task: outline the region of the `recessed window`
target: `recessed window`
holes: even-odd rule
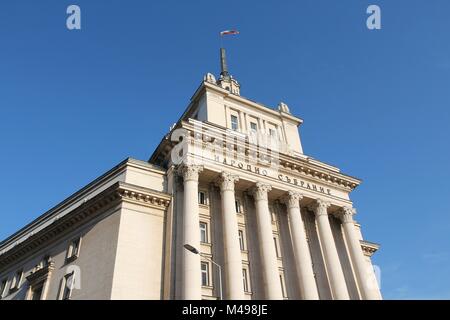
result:
[[[5,293],[8,279],[6,278],[2,280],[0,284],[0,299],[3,298],[4,294]]]
[[[245,292],[249,292],[249,286],[248,273],[247,269],[242,269],[243,278],[243,282],[244,290]]]
[[[203,205],[207,205],[207,200],[206,193],[203,191],[199,191],[198,196],[198,200],[199,204]]]
[[[282,293],[283,297],[287,297],[286,292],[285,283],[284,278],[282,274],[280,274],[279,277],[282,290]]]
[[[201,262],[201,278],[202,286],[209,286],[209,264],[206,262]]]
[[[273,237],[274,244],[276,253],[277,258],[278,257],[280,257],[279,251],[278,242],[276,237]]]
[[[233,130],[237,131],[239,127],[238,123],[238,119],[237,116],[233,115],[231,115],[231,126],[232,130]]]
[[[75,273],[73,272],[66,274],[62,280],[61,286],[61,291],[62,293],[60,297],[61,300],[70,300],[74,286],[75,280]]]
[[[276,131],[273,129],[269,128],[269,135],[273,138],[277,137],[276,136]]]
[[[236,199],[235,202],[235,207],[236,213],[242,213],[242,209],[240,200]]]
[[[29,299],[32,300],[41,300],[42,295],[43,291],[43,283],[39,283],[41,284],[33,286],[31,288],[31,295]]]
[[[19,289],[23,276],[23,270],[18,270],[13,278],[12,283],[11,281],[10,291],[15,291]]]
[[[241,250],[245,250],[244,234],[243,230],[238,230],[239,240],[240,248]]]
[[[276,213],[273,206],[271,205],[269,205],[269,209],[271,216],[273,222],[276,222]]]
[[[66,261],[70,262],[78,258],[79,257],[81,241],[81,237],[79,237],[77,238],[72,240],[69,245],[67,252]]]
[[[200,222],[200,241],[203,243],[208,243],[208,227],[207,223],[204,222]]]
[[[256,133],[257,131],[257,124],[255,122],[251,122],[250,124],[250,128],[252,132]]]

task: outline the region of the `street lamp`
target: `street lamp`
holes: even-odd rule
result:
[[[219,290],[220,300],[223,300],[222,293],[222,275],[221,266],[214,261],[212,259],[205,255],[200,252],[199,251],[199,250],[192,246],[188,244],[185,244],[184,247],[187,250],[195,254],[197,254],[214,264],[214,265],[218,267],[219,273]]]

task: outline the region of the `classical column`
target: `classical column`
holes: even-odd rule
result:
[[[198,197],[198,182],[199,174],[202,170],[202,166],[192,165],[183,165],[180,170],[184,180],[183,221],[183,245],[188,244],[200,250],[199,210]],[[181,247],[183,254],[183,276],[182,297],[186,300],[198,300],[202,298],[201,289],[201,280],[200,255],[191,252]]]
[[[308,300],[315,300],[319,299],[318,291],[314,275],[311,258],[304,225],[301,215],[299,201],[304,197],[296,191],[289,191],[283,200],[287,206],[289,226],[291,233],[296,268],[299,284],[301,290],[302,298]]]
[[[235,197],[234,188],[235,184],[238,180],[238,177],[229,173],[222,172],[218,181],[221,191],[222,217],[223,237],[224,252],[226,289],[225,296],[226,299],[235,300],[244,300],[244,290],[242,276],[242,258],[239,240],[238,223],[235,207]]]
[[[283,299],[282,290],[279,275],[278,263],[273,238],[273,234],[271,217],[268,205],[268,193],[271,189],[271,186],[261,183],[257,183],[255,187],[251,190],[255,201],[257,228],[262,266],[261,266],[263,277],[265,294],[265,298],[273,300],[279,299]]]
[[[350,207],[344,207],[337,213],[342,222],[343,229],[351,259],[356,276],[362,299],[369,300],[379,300],[380,298],[377,287],[373,282],[369,268],[364,256],[358,236],[356,232],[353,217],[355,210]]]
[[[342,268],[337,251],[329,220],[327,209],[331,204],[320,199],[317,199],[315,203],[311,205],[311,209],[315,212],[316,221],[321,245],[324,257],[327,273],[330,283],[333,298],[339,300],[348,300],[349,296]]]

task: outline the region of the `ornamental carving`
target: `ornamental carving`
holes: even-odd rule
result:
[[[315,213],[316,217],[319,216],[324,215],[328,215],[327,209],[330,207],[331,203],[327,201],[320,199],[315,199],[317,200],[313,203],[309,205],[309,209],[313,211]]]
[[[254,196],[255,200],[260,201],[258,200],[263,200],[267,201],[268,199],[268,192],[272,190],[272,188],[270,185],[259,182],[257,182],[255,188],[254,186],[251,190],[252,195]]]
[[[188,181],[193,181],[198,182],[200,172],[203,171],[203,166],[198,165],[186,164],[187,165],[182,165],[179,170],[180,174],[182,175],[185,182]]]
[[[55,262],[49,257],[45,257],[44,259],[40,261],[40,263],[33,268],[31,272],[26,278],[30,284],[35,284],[39,282],[44,281],[50,276],[52,272],[55,268]]]
[[[298,208],[300,207],[299,202],[303,199],[303,195],[295,191],[288,191],[286,195],[282,198],[282,200],[286,205],[289,208]]]
[[[354,208],[346,206],[347,207],[343,207],[337,212],[337,216],[342,222],[343,223],[354,223],[353,219],[353,215],[357,212],[356,211]]]
[[[221,191],[234,191],[235,184],[238,180],[239,182],[239,177],[230,173],[226,172],[222,172],[219,177],[217,181],[217,185],[220,186]]]

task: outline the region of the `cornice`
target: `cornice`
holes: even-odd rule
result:
[[[236,95],[214,84],[204,81],[203,85],[206,89],[210,89],[219,93],[225,98],[239,102],[258,109],[259,111],[267,113],[279,117],[291,120],[299,125],[304,122],[303,120],[291,114],[285,112],[281,112],[275,109],[269,107],[257,102],[251,100],[245,97],[240,95]]]
[[[39,249],[50,241],[66,231],[71,230],[100,215],[121,202],[131,202],[164,210],[170,205],[170,195],[153,190],[122,182],[118,182],[63,216],[58,215],[56,211],[53,216],[49,218],[48,225],[35,233],[31,230],[25,235],[25,239],[21,242],[5,243],[3,247],[9,246],[13,244],[13,247],[7,250],[5,249],[0,250],[0,270],[4,267],[31,252]]]
[[[365,256],[371,257],[380,247],[380,245],[378,244],[363,240],[360,240],[361,246],[362,249]]]
[[[319,161],[306,156],[305,159],[282,153],[277,153],[278,158],[279,157],[280,169],[286,173],[295,174],[323,184],[349,192],[355,189],[361,182],[359,179],[339,172],[339,171],[330,169],[311,162],[313,161],[319,163]],[[214,124],[202,122],[202,124],[207,130],[208,140],[201,143],[205,147],[214,138],[223,140],[223,135],[231,132],[226,128],[224,128]],[[183,121],[180,126],[190,132],[190,143],[194,141],[195,126],[194,121]],[[247,155],[253,152],[258,152],[257,146],[252,145],[248,141],[243,145],[234,144],[234,150],[237,151],[237,148],[244,148]],[[245,136],[245,134],[232,132],[237,136],[241,135]],[[223,142],[222,148],[226,147],[225,140]],[[271,158],[271,155],[267,153],[267,157]]]
[[[169,206],[171,198],[170,195],[141,187],[128,184],[120,183],[121,187],[118,188],[117,192],[123,201],[128,201],[137,202],[143,205],[163,209],[167,208]]]
[[[52,272],[55,268],[55,262],[49,258],[49,260],[45,261],[45,265],[39,265],[35,266],[31,272],[26,278],[27,279],[29,283],[36,283],[45,280]]]
[[[56,212],[59,212],[69,207],[78,201],[83,200],[86,196],[88,194],[94,190],[99,186],[108,182],[124,172],[127,167],[131,167],[143,169],[157,173],[162,175],[166,173],[163,169],[152,164],[142,161],[130,158],[127,158],[111,169],[71,195],[71,196],[67,198],[19,230],[0,242],[0,249],[12,241],[19,238],[24,234],[28,233],[37,226],[47,222],[50,217],[54,216]]]

